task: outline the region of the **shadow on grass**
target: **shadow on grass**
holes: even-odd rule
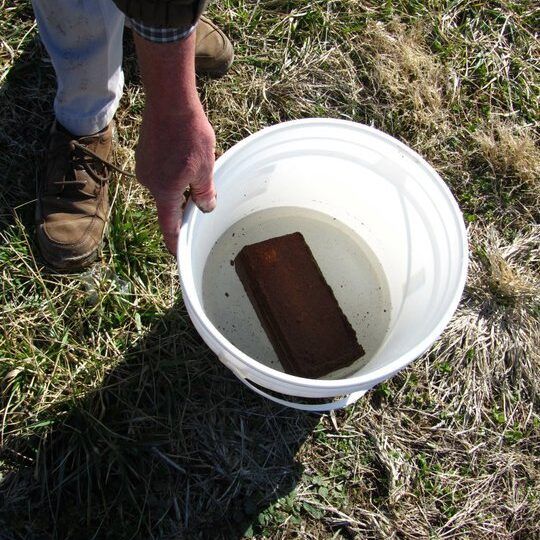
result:
[[[183,306],[180,302],[130,349],[94,392],[82,398],[71,398],[54,416],[54,423],[43,440],[18,441],[16,451],[35,461],[31,470],[21,466],[0,483],[0,523],[7,538],[213,538],[242,538],[251,525],[255,533],[260,529],[255,517],[275,500],[291,491],[303,472],[294,456],[318,422],[318,417],[277,406],[246,389],[208,350],[191,325]]]
[[[17,51],[17,55],[0,88],[0,237],[19,220],[28,229],[32,229],[34,217],[34,206],[38,173],[44,152],[46,134],[52,121],[52,104],[55,88],[54,73],[51,66],[45,60],[45,54],[38,37],[28,38],[23,51]]]
[[[82,396],[70,394],[70,389],[59,389],[60,395],[66,396],[54,410],[46,411],[33,426],[0,449],[2,471],[12,471],[0,478],[0,539],[163,538],[241,538],[262,509],[292,490],[303,472],[294,457],[317,423],[319,418],[276,406],[247,390],[217,360],[194,331],[181,301],[162,318],[119,359],[94,391]],[[35,189],[49,127],[53,117],[52,104],[55,89],[54,72],[37,37],[25,41],[0,89],[0,235],[14,239],[19,221],[32,239]],[[128,32],[124,62],[127,83],[138,79]],[[72,368],[84,370],[84,359]],[[22,15],[32,18],[30,6]]]

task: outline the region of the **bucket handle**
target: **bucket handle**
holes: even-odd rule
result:
[[[242,382],[253,391],[266,398],[279,404],[299,410],[314,412],[325,412],[342,408],[354,403],[364,395],[367,390],[359,390],[348,395],[339,400],[327,403],[315,404],[304,404],[292,402],[279,398],[265,392],[256,386],[244,376],[236,369],[230,366],[228,362],[224,362]]]

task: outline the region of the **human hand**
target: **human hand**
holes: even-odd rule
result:
[[[200,104],[177,113],[164,113],[147,105],[143,117],[139,141],[136,152],[136,173],[140,182],[149,189],[155,201],[159,223],[167,248],[172,254],[176,254],[178,236],[180,228],[185,200],[184,193],[187,187],[191,186],[191,195],[196,205],[204,212],[211,212],[216,207],[216,195],[213,179],[215,140],[214,132]]]
[[[197,92],[195,76],[195,31],[189,37],[170,43],[154,43],[134,33],[134,39],[146,97],[139,142],[136,153],[136,173],[139,181],[149,189],[155,200],[159,222],[167,248],[172,254],[176,253],[178,235],[182,218],[185,189],[190,186],[193,200],[202,211],[208,212],[214,209],[217,200],[213,182],[215,135],[206,117]]]

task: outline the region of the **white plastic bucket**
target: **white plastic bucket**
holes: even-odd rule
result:
[[[428,349],[442,332],[456,309],[465,284],[468,256],[466,233],[461,213],[449,189],[429,164],[401,142],[371,127],[347,121],[328,119],[306,119],[284,123],[264,129],[235,145],[216,161],[215,180],[218,193],[218,207],[210,214],[203,214],[191,203],[187,204],[178,244],[178,261],[184,302],[197,331],[224,364],[252,390],[276,402],[300,409],[318,411],[336,409],[354,402],[376,384],[389,378]],[[356,236],[380,265],[387,288],[389,311],[383,339],[367,353],[367,362],[339,378],[307,379],[288,375],[272,364],[248,354],[233,344],[206,311],[204,302],[214,285],[202,281],[205,265],[214,245],[231,226],[250,215],[272,208],[315,211],[337,223],[350,235]],[[347,276],[340,276],[342,265],[331,260],[320,265],[330,285],[338,278],[347,283],[363,284],[362,269],[351,267]],[[305,404],[291,402],[266,393],[265,389],[291,396],[307,398],[330,398],[327,403]],[[349,319],[352,315],[342,305],[353,298],[368,298],[369,290],[356,295],[336,296]],[[306,236],[319,264],[326,251],[322,244],[315,250]],[[267,340],[259,323],[251,321],[260,342]],[[277,235],[270,229],[262,234],[268,238]],[[223,290],[214,292],[222,298]],[[245,315],[255,319],[254,312]]]

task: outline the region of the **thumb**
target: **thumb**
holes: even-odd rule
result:
[[[159,224],[167,248],[171,254],[176,255],[178,238],[183,214],[183,205],[185,201],[184,197],[160,197],[155,197],[155,200]]]
[[[191,184],[191,197],[200,210],[206,213],[211,212],[216,207],[217,201],[217,196],[213,180],[213,173],[211,168],[206,175],[199,177],[199,179]]]

